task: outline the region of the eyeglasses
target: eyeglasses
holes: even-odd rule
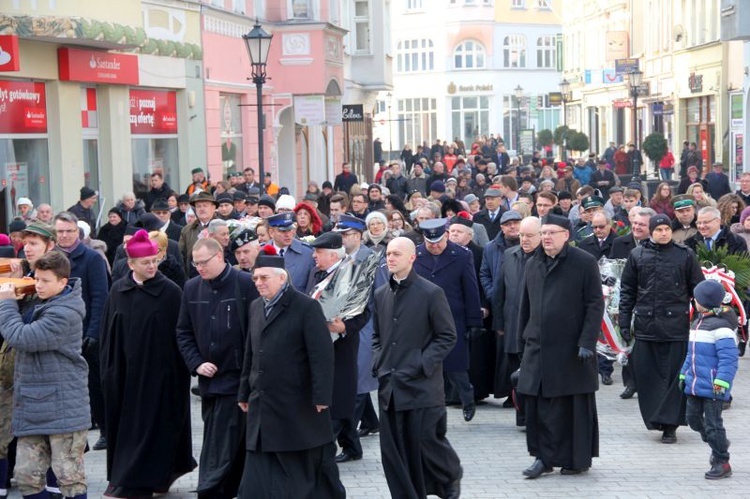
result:
[[[191,264],[194,268],[201,268],[206,266],[210,261],[211,260],[219,254],[215,252],[212,256],[205,260],[201,261],[192,261]]]
[[[711,218],[713,219],[705,220],[701,221],[701,220],[696,221],[696,225],[707,225],[716,220],[718,220],[718,218]]]
[[[253,275],[251,278],[253,282],[257,282],[259,281],[264,282],[268,281],[271,277],[270,275]]]
[[[546,231],[541,231],[540,233],[542,237],[553,236],[560,233],[567,232],[566,230],[557,230],[553,231],[550,230]]]

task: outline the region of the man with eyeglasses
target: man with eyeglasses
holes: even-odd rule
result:
[[[109,290],[109,277],[105,261],[99,254],[82,243],[80,237],[77,217],[69,212],[62,212],[55,216],[54,223],[57,247],[69,258],[71,265],[71,278],[81,279],[83,297],[86,307],[86,315],[83,322],[83,334],[82,353],[89,366],[89,391],[92,421],[99,426],[101,433],[99,440],[93,446],[94,451],[106,449],[104,407],[99,366],[99,344],[101,320]]]
[[[526,263],[541,244],[541,220],[536,217],[528,217],[520,222],[520,245],[506,249],[498,277],[494,300],[492,302],[492,326],[498,337],[497,341],[502,343],[502,348],[497,348],[501,354],[497,360],[495,383],[495,397],[509,396],[503,407],[513,407],[511,376],[520,366],[518,318],[521,292],[524,279]],[[517,426],[524,426],[523,401],[517,393],[517,407],[516,422]]]
[[[598,457],[598,423],[595,394],[598,384],[595,351],[604,310],[601,279],[596,261],[589,254],[568,244],[570,237],[570,222],[566,217],[550,214],[541,221],[541,249],[536,250],[526,265],[519,314],[519,345],[522,356],[517,392],[525,396],[526,434],[529,453],[537,459],[522,473],[532,480],[561,466],[561,475],[576,475],[586,472],[591,466],[593,457]]]
[[[744,238],[731,232],[728,226],[721,226],[721,213],[717,208],[709,207],[704,207],[698,213],[696,225],[698,232],[684,242],[685,244],[695,252],[700,244],[704,244],[709,250],[714,250],[718,248],[726,248],[729,254],[740,254],[748,251],[747,244]]]
[[[671,220],[666,215],[658,214],[650,218],[649,224],[650,238],[630,253],[622,273],[618,321],[622,338],[629,342],[634,335],[633,353],[629,362],[634,372],[640,412],[647,429],[662,431],[661,443],[672,444],[677,441],[676,429],[685,423],[685,398],[679,387],[678,375],[685,359],[690,328],[689,311],[693,290],[704,278],[699,262],[691,249],[672,241]]]
[[[204,427],[197,491],[199,498],[223,499],[236,497],[243,467],[244,453],[245,417],[237,405],[237,396],[249,320],[249,305],[259,294],[248,273],[233,268],[225,262],[223,248],[215,239],[206,238],[196,241],[192,251],[191,264],[199,274],[185,284],[176,331],[179,349],[189,372],[198,377]]]
[[[125,249],[130,273],[113,284],[105,307],[101,335],[102,384],[104,393],[107,448],[107,494],[116,497],[128,497],[167,492],[175,479],[193,470],[198,465],[193,458],[189,395],[190,377],[178,349],[175,334],[182,294],[179,287],[158,271],[159,247],[142,228],[128,242]],[[143,437],[148,435],[148,446],[143,445]]]

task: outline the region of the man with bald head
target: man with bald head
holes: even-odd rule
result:
[[[383,467],[391,495],[395,497],[424,497],[434,494],[444,498],[459,498],[462,472],[459,459],[446,437],[447,422],[442,365],[443,360],[456,343],[456,330],[449,306],[443,290],[420,276],[412,269],[416,256],[416,247],[409,238],[399,237],[389,243],[386,252],[386,263],[390,276],[389,281],[376,290],[373,341],[373,374],[379,380],[379,402],[381,413],[380,442]]]

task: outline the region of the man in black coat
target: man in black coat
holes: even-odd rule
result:
[[[212,238],[198,240],[193,247],[191,264],[197,269],[199,275],[189,280],[185,285],[176,332],[179,349],[189,372],[198,376],[204,426],[197,492],[199,498],[222,499],[236,497],[243,468],[244,454],[242,443],[245,433],[245,416],[236,404],[249,319],[249,303],[259,295],[248,274],[233,268],[225,262],[223,248]]]
[[[482,224],[486,229],[489,239],[493,241],[502,228],[500,222],[502,214],[507,210],[501,207],[502,196],[502,192],[493,186],[484,193],[485,209],[481,210],[474,215],[473,219],[475,223]]]
[[[359,344],[359,332],[369,319],[369,312],[366,308],[365,312],[349,319],[343,320],[337,316],[328,318],[327,327],[334,339],[334,379],[333,398],[330,413],[332,421],[334,439],[338,438],[346,422],[354,419],[358,376],[357,363]],[[306,294],[316,300],[324,300],[334,296],[333,292],[340,292],[336,285],[338,280],[347,277],[347,273],[351,272],[351,266],[344,264],[343,260],[346,255],[343,245],[342,236],[340,232],[328,232],[319,236],[311,244],[316,265],[310,272]],[[336,458],[337,463],[361,459],[362,455],[350,455],[343,450]]]
[[[598,162],[598,168],[592,173],[589,185],[600,191],[602,196],[606,201],[609,197],[609,189],[616,185],[616,179],[614,174],[608,167],[607,161],[601,158]]]
[[[707,183],[707,190],[713,199],[717,200],[724,195],[732,192],[728,176],[723,172],[723,164],[720,162],[715,162],[712,166],[712,171],[706,175],[705,179]]]
[[[151,213],[159,219],[163,225],[158,229],[165,233],[169,239],[176,242],[179,242],[181,231],[183,226],[173,222],[171,219],[171,213],[167,201],[162,198],[155,200],[151,206]]]
[[[498,334],[498,342],[503,344],[497,348],[498,354],[495,379],[495,397],[509,396],[503,406],[512,407],[513,403],[511,396],[512,388],[511,375],[518,370],[521,363],[518,336],[518,319],[521,292],[524,281],[526,263],[541,243],[541,220],[535,217],[527,217],[520,224],[520,245],[505,250],[503,261],[497,280],[494,299],[492,301],[492,329]],[[516,421],[518,426],[525,426],[524,418],[519,410]],[[522,410],[524,404],[517,393],[517,406]]]
[[[631,362],[634,371],[640,411],[647,429],[662,431],[662,443],[669,444],[676,442],[676,428],[685,423],[685,399],[679,386],[678,376],[686,355],[690,327],[689,308],[694,287],[704,279],[700,265],[693,251],[672,241],[671,220],[666,215],[660,214],[650,218],[650,239],[632,251],[625,265],[621,280],[619,311],[620,336],[628,343],[634,335],[635,340]],[[634,326],[631,336],[631,322]]]
[[[582,240],[578,243],[578,247],[590,254],[598,261],[601,257],[607,257],[610,253],[613,243],[617,236],[613,230],[611,221],[605,212],[601,211],[594,214],[591,222],[593,231],[592,235]]]
[[[381,431],[380,442],[384,473],[392,497],[420,498],[432,494],[451,499],[459,498],[462,472],[459,459],[445,436],[447,429],[442,362],[456,343],[456,330],[447,300],[442,289],[417,275],[412,267],[416,257],[416,248],[409,239],[400,236],[389,243],[386,252],[386,264],[391,275],[389,282],[376,290],[373,343],[373,373],[379,380],[379,402],[381,413]]]
[[[341,191],[348,195],[350,194],[351,187],[356,184],[358,184],[357,176],[351,172],[351,165],[347,162],[342,163],[342,173],[338,174],[335,178],[333,189],[336,192]]]
[[[129,275],[114,283],[107,300],[102,321],[100,357],[105,410],[107,450],[107,494],[117,497],[131,497],[166,492],[176,478],[193,470],[197,465],[192,455],[192,444],[189,391],[190,375],[178,351],[175,333],[182,295],[181,289],[158,271],[158,245],[150,240],[146,231],[141,228],[127,244]],[[142,445],[144,435],[148,440],[148,445]]]
[[[570,226],[567,218],[551,214],[542,220],[542,245],[527,263],[519,314],[519,325],[522,359],[517,391],[525,396],[526,430],[528,451],[537,460],[522,473],[529,478],[536,478],[559,466],[562,474],[571,475],[587,472],[598,453],[598,424],[595,395],[598,385],[595,351],[604,311],[600,274],[595,259],[583,251],[568,245]],[[571,295],[579,298],[571,301]]]
[[[152,207],[155,201],[159,199],[167,200],[172,191],[171,187],[164,181],[163,176],[161,172],[155,172],[151,174],[150,181],[151,188],[145,196],[145,207],[146,211],[153,211]]]
[[[331,339],[321,307],[317,302],[294,289],[284,268],[284,260],[270,247],[257,257],[253,276],[261,296],[250,304],[250,324],[237,400],[247,419],[246,457],[239,497],[264,499],[322,497],[335,499],[345,497],[345,490],[339,479],[338,469],[335,463],[330,411],[334,379],[334,354]]]
[[[386,185],[392,195],[397,195],[401,200],[405,200],[409,192],[408,180],[402,174],[401,165],[395,162],[391,167],[391,171],[393,172],[392,176],[387,180]]]
[[[743,253],[748,251],[747,244],[744,238],[735,234],[727,227],[721,226],[721,214],[718,209],[711,207],[704,207],[698,212],[696,225],[699,232],[686,240],[684,244],[695,252],[700,242],[711,250],[721,247],[726,247],[729,254],[734,254]]]

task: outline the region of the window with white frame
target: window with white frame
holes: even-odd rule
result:
[[[254,10],[254,17],[258,19],[265,19],[266,15],[266,0],[253,0]]]
[[[503,66],[507,68],[521,68],[526,67],[526,37],[523,35],[509,35],[504,38],[503,47]]]
[[[313,0],[287,0],[288,12],[288,19],[305,19],[310,20],[314,19],[313,10]]]
[[[210,2],[212,6],[217,7],[224,8],[224,0],[211,0],[211,2]]]
[[[526,8],[525,7],[525,0],[511,0],[511,8],[520,9]]]
[[[432,98],[415,98],[411,99],[398,99],[397,104],[398,143],[402,145],[409,144],[413,145],[413,149],[416,150],[416,146],[426,141],[432,142],[437,137],[437,112],[436,99]]]
[[[542,36],[537,39],[537,68],[556,68],[556,41],[554,36]]]
[[[397,72],[411,72],[430,71],[434,70],[434,45],[431,39],[412,39],[410,40],[402,40],[397,43]]]
[[[422,0],[405,0],[406,8],[406,10],[419,10],[423,9],[423,5],[424,1]]]
[[[537,0],[537,8],[541,10],[551,10],[551,0]]]
[[[371,52],[370,39],[370,21],[369,0],[355,0],[354,5],[354,21],[355,43],[355,52],[361,54],[368,54]]]
[[[245,12],[245,0],[232,0],[232,7],[233,11],[239,13],[244,14]]]
[[[454,69],[480,69],[485,67],[485,52],[483,46],[477,42],[472,40],[467,40],[457,46],[454,52]]]

